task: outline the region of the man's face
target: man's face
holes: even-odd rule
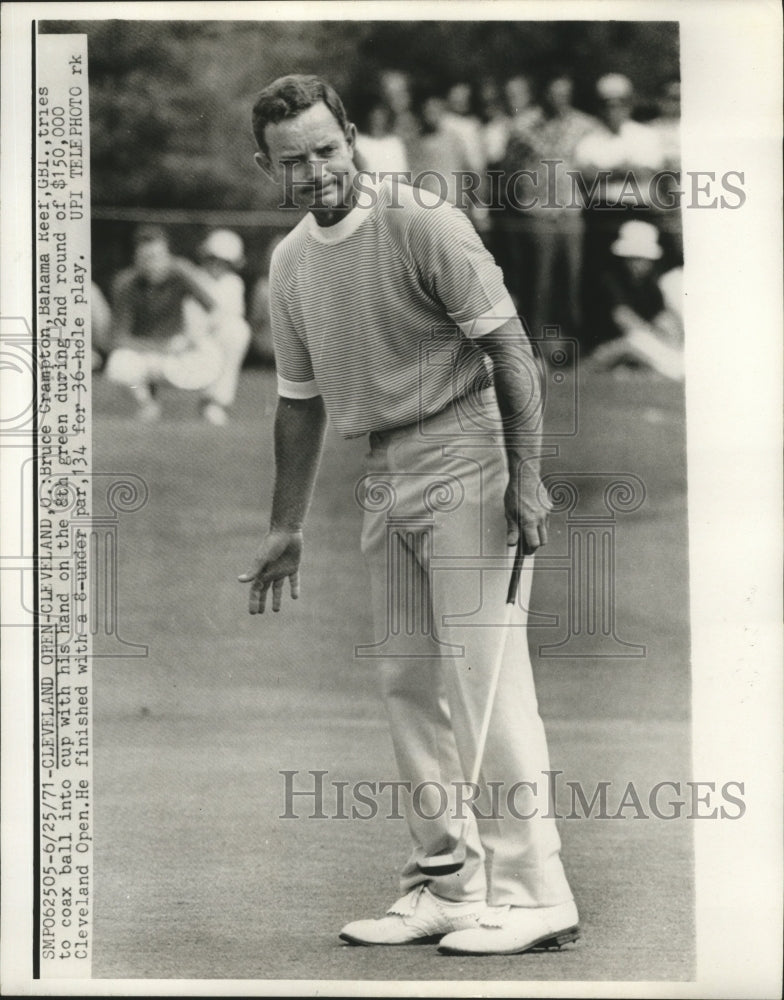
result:
[[[411,101],[408,81],[405,74],[394,71],[388,71],[382,75],[381,85],[385,100],[396,115],[403,114],[409,110]]]
[[[437,131],[442,123],[445,107],[443,100],[434,96],[425,99],[422,103],[420,113],[422,121],[427,131]]]
[[[665,117],[672,118],[678,118],[680,114],[680,83],[674,82],[668,86],[660,101],[661,114]]]
[[[621,127],[631,117],[632,104],[630,99],[625,97],[607,97],[602,100],[601,109],[601,115],[607,125],[612,131],[617,132]]]
[[[505,87],[505,94],[509,110],[513,114],[523,110],[528,107],[531,102],[531,89],[528,80],[523,77],[514,77],[506,82]]]
[[[650,259],[637,257],[624,258],[624,264],[635,280],[639,281],[643,281],[649,277],[653,271],[654,265]]]
[[[368,133],[373,137],[380,138],[386,136],[389,132],[391,127],[389,111],[386,106],[382,104],[378,104],[373,107],[370,112],[368,118]]]
[[[161,283],[171,272],[171,253],[165,241],[161,240],[153,240],[140,244],[136,249],[134,259],[136,267],[147,280],[153,284]]]
[[[572,93],[572,82],[567,78],[558,78],[551,81],[546,88],[545,99],[547,104],[550,109],[557,112],[567,110],[571,107]]]
[[[469,115],[471,108],[471,88],[469,84],[465,83],[459,83],[454,85],[449,91],[447,101],[449,108],[453,113],[461,115]]]
[[[353,162],[355,130],[353,125],[349,126],[348,135],[344,133],[334,116],[323,102],[319,102],[294,117],[266,126],[265,137],[269,154],[268,163],[257,155],[257,162],[269,171],[276,180],[283,183],[287,195],[298,207],[315,211],[328,210],[346,205],[356,170]]]

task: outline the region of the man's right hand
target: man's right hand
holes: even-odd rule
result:
[[[249,614],[264,614],[268,589],[272,588],[272,610],[278,612],[280,608],[285,578],[289,579],[292,600],[299,598],[299,568],[303,544],[302,531],[291,531],[277,528],[270,530],[261,543],[255,557],[255,568],[238,576],[239,582],[251,584],[249,599]]]

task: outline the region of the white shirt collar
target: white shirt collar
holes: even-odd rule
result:
[[[373,179],[363,177],[363,190],[359,193],[358,203],[336,223],[325,227],[318,224],[312,212],[307,213],[306,222],[310,235],[319,242],[328,243],[335,243],[343,241],[353,234],[370,215],[372,208],[377,204],[380,184]]]

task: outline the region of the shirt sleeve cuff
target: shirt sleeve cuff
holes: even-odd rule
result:
[[[283,397],[295,399],[304,399],[315,398],[321,394],[316,381],[313,379],[306,381],[289,381],[278,374],[277,379],[278,394]]]
[[[469,338],[474,339],[481,337],[491,332],[517,316],[517,310],[508,292],[502,300],[480,316],[466,321],[456,321],[465,335]]]

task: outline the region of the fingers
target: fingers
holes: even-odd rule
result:
[[[547,544],[548,538],[547,518],[545,517],[534,523],[527,523],[523,525],[523,548],[524,554],[529,555],[533,554],[537,549]]]
[[[270,585],[269,583],[258,579],[254,579],[250,591],[248,608],[250,615],[263,614],[266,606],[266,596]]]
[[[534,523],[528,522],[523,524],[522,528],[523,540],[523,550],[525,554],[529,555],[548,543],[547,519]],[[508,548],[517,545],[521,530],[512,522],[507,522],[507,532],[506,541]]]
[[[272,589],[272,612],[279,612],[281,608],[285,577],[273,580],[269,580],[252,573],[243,573],[238,578],[240,582],[251,582],[248,607],[250,615],[261,614],[265,613],[268,590]],[[299,599],[300,589],[299,572],[294,572],[289,577],[291,599]]]
[[[524,554],[529,555],[533,554],[541,544],[540,539],[538,526],[529,524],[524,526],[523,531],[523,550]]]

